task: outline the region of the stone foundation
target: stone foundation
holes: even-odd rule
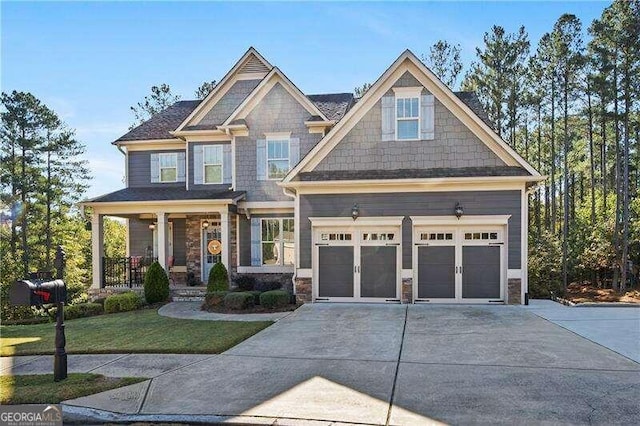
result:
[[[508,291],[507,304],[522,304],[521,295],[521,279],[517,278],[508,279]]]
[[[413,303],[413,297],[412,290],[413,292],[412,282],[412,278],[403,278],[402,281],[402,289],[401,302],[404,304],[408,304]]]
[[[295,293],[297,302],[302,303],[307,303],[312,301],[312,278],[304,278],[296,277],[295,282]]]
[[[170,286],[186,286],[186,279],[187,273],[185,272],[173,272],[170,277],[173,281],[170,280]]]

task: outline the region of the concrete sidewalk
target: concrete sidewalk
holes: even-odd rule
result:
[[[255,313],[247,314],[243,313],[237,314],[229,314],[209,312],[201,310],[202,302],[197,301],[195,302],[185,301],[187,302],[172,302],[165,305],[158,310],[159,315],[173,318],[215,321],[277,321],[290,315],[292,311],[265,313]]]
[[[636,402],[640,389],[640,365],[532,313],[530,308],[507,306],[472,306],[315,304],[305,306],[221,355],[212,356],[157,375],[150,380],[135,385],[65,402],[63,408],[67,420],[87,421],[220,422],[263,424],[322,424],[338,422],[385,425],[390,424],[484,423],[499,424],[537,423],[604,424],[640,424],[640,408]]]
[[[631,359],[640,363],[640,306],[620,307],[613,307],[579,306],[571,307],[549,300],[530,300],[530,306],[522,307],[551,322]]]

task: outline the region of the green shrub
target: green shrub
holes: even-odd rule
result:
[[[165,271],[159,263],[156,261],[151,264],[146,273],[144,279],[144,292],[145,300],[150,304],[167,301],[169,297],[169,280]]]
[[[75,305],[65,306],[64,309],[64,316],[65,320],[87,317],[103,314],[104,310],[102,305],[98,303],[80,303]]]
[[[529,296],[532,298],[550,298],[551,294],[562,295],[562,266],[561,261],[562,257],[561,244],[560,240],[553,234],[546,232],[538,239],[531,238],[529,246],[528,268],[529,284]]]
[[[236,310],[240,310],[249,308],[254,305],[254,297],[252,293],[246,292],[232,292],[227,294],[224,298],[224,305],[227,309]]]
[[[262,293],[262,292],[255,290],[251,291],[248,292],[253,295],[254,299],[254,305],[260,305],[260,296]]]
[[[135,292],[124,292],[126,293],[116,294],[112,295],[106,298],[104,306],[104,311],[107,313],[111,313],[131,311],[139,308],[143,304],[140,298]]]
[[[219,262],[214,265],[210,271],[208,279],[207,290],[208,292],[219,291],[225,291],[229,290],[229,284],[228,273],[223,263]]]
[[[235,283],[241,291],[253,291],[256,283],[256,278],[253,276],[245,274],[246,275],[239,275],[234,278]]]
[[[260,295],[260,305],[267,309],[278,308],[284,307],[290,304],[291,295],[287,291],[281,290],[274,290],[265,292]]]
[[[223,304],[225,296],[229,293],[226,291],[213,291],[215,292],[210,292],[205,295],[205,300],[203,304],[202,308],[206,310],[207,308],[219,306]]]

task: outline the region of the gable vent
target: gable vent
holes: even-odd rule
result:
[[[252,55],[246,63],[240,68],[239,72],[240,74],[267,73],[271,70],[261,61],[256,57]]]

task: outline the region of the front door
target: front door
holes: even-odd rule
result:
[[[220,225],[211,225],[207,228],[202,230],[202,275],[201,280],[207,283],[210,271],[214,264],[221,261],[221,252],[222,246],[221,233],[221,229]]]
[[[315,301],[348,301],[395,302],[399,301],[400,268],[400,229],[393,227],[380,227],[376,228],[347,228],[315,229],[315,243],[314,279],[316,287]]]
[[[414,266],[415,274],[414,297],[416,302],[470,303],[503,302],[504,286],[504,252],[503,229],[499,227],[480,228],[467,226],[446,229],[435,227],[417,227],[414,233]]]

